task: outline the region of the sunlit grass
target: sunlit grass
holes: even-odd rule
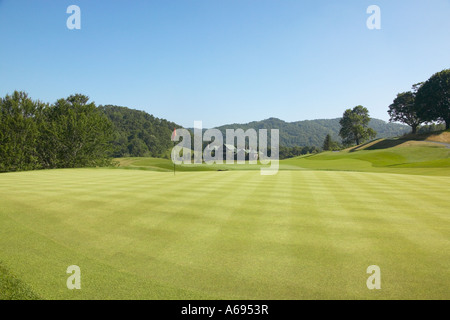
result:
[[[173,173],[133,170],[72,169],[0,174],[0,261],[4,261],[25,286],[43,299],[363,299],[447,299],[450,286],[448,263],[450,259],[449,177],[354,172],[300,170],[294,171],[282,170],[275,176],[262,176],[258,171],[186,172]],[[80,266],[82,274],[82,290],[68,290],[66,268],[74,264]],[[382,290],[368,290],[366,268],[374,264],[380,266],[382,274]]]

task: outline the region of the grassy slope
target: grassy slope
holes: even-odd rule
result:
[[[128,169],[147,170],[165,172],[173,172],[174,168],[173,164],[171,160],[165,159],[146,157],[132,157],[130,158],[122,158],[114,159],[121,165],[117,168],[124,169]],[[188,164],[176,165],[176,172],[186,172],[209,171],[216,171],[223,170],[221,171],[236,170],[258,170],[261,168],[261,164],[255,165],[251,165],[247,163],[245,164],[228,164],[217,165],[215,164],[211,165],[203,164]]]
[[[364,146],[339,152],[326,152],[315,155],[309,155],[280,161],[280,170],[299,170],[303,169],[322,170],[332,170],[393,173],[427,175],[439,175],[450,176],[450,149],[443,145],[431,142],[422,142],[398,140],[386,140],[382,139]],[[150,158],[124,158],[119,160],[121,168],[163,171],[173,171],[173,165],[170,160]],[[243,165],[183,165],[175,167],[177,171],[206,171],[229,170],[259,170],[259,166],[247,164]]]
[[[345,170],[371,172],[400,173],[405,174],[434,175],[439,175],[450,176],[450,149],[440,145],[425,145],[379,149],[365,149],[356,151],[326,152],[315,155],[286,160],[282,163],[303,168],[325,170]]]
[[[0,180],[0,257],[17,276],[39,296],[48,299],[96,299],[113,298],[182,299],[186,298],[313,299],[317,298],[406,299],[448,299],[449,287],[450,236],[448,192],[450,188],[448,177],[351,172],[301,170],[295,171],[281,171],[276,176],[262,176],[256,171],[202,172],[181,172],[174,176],[170,173],[146,171],[94,169],[75,169],[2,174]],[[82,272],[82,290],[72,292],[66,288],[66,267],[73,264],[80,265]],[[382,290],[372,292],[366,288],[366,268],[373,264],[380,265],[382,273]]]

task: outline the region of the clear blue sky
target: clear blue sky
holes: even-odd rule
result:
[[[43,0],[0,0],[0,96],[18,90],[27,91],[32,98],[52,102],[75,93],[85,94],[98,104],[114,104],[142,110],[191,128],[195,120],[203,120],[204,127],[276,117],[288,121],[340,117],[345,109],[361,104],[368,108],[372,117],[388,120],[387,108],[398,92],[409,90],[412,84],[426,80],[434,73],[450,66],[450,0],[444,0],[369,0],[330,1],[269,0]],[[68,30],[66,8],[73,3],[81,8],[81,30]],[[373,3],[381,8],[381,30],[368,30],[366,8]]]

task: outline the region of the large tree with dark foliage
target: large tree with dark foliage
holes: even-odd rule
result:
[[[79,94],[71,96],[66,99],[60,99],[53,105],[31,100],[26,93],[16,91],[12,94],[0,99],[0,172],[55,168],[66,168],[110,165],[111,161],[109,149],[112,136],[112,124],[96,107],[94,103],[88,103],[89,97]]]
[[[370,123],[370,118],[368,109],[360,105],[351,109],[347,109],[344,113],[342,118],[340,121],[341,128],[339,134],[342,137],[344,145],[350,145],[355,142],[357,146],[358,145],[376,136],[376,132],[372,128],[368,127],[369,121]]]
[[[7,95],[3,98],[0,98],[0,172],[8,171],[29,170],[37,169],[41,168],[40,157],[38,150],[38,143],[42,140],[40,128],[43,121],[43,110],[45,106],[43,103],[31,100],[26,93],[16,91],[11,95]]]
[[[113,131],[112,124],[102,112],[97,108],[93,102],[88,103],[89,97],[80,94],[76,94],[64,99],[60,99],[52,106],[44,111],[47,119],[43,134],[46,139],[43,145],[41,152],[45,157],[45,165],[51,168],[68,168],[92,166],[104,166],[110,164],[109,155],[111,151],[111,143],[113,136]]]
[[[413,90],[407,92],[399,93],[393,102],[389,107],[388,113],[390,117],[390,121],[401,122],[411,126],[413,135],[415,134],[419,125],[425,122],[422,118],[418,116],[418,107],[416,103],[416,97],[417,91],[423,83],[420,83],[413,86]]]
[[[230,124],[218,127],[225,137],[226,129],[236,129],[240,128],[244,130],[251,129],[259,130],[266,129],[270,132],[270,129],[279,129],[280,146],[292,147],[297,146],[314,146],[322,149],[324,140],[327,134],[330,134],[332,139],[338,144],[342,143],[339,133],[341,128],[339,118],[331,119],[324,119],[308,120],[289,122],[274,118],[270,118],[265,120],[239,124]],[[409,132],[410,128],[408,126],[398,123],[388,123],[382,120],[372,118],[368,126],[377,132],[377,138],[384,138],[400,136]]]
[[[445,122],[446,129],[450,129],[450,69],[446,69],[435,74],[420,87],[416,96],[416,101],[418,108],[417,114],[422,119],[428,122],[441,121]]]

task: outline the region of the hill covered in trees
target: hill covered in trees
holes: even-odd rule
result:
[[[124,107],[109,105],[99,106],[99,110],[106,115],[113,125],[114,133],[112,144],[112,157],[138,157],[145,156],[158,157],[167,156],[169,151],[173,146],[171,139],[171,134],[174,129],[181,126],[167,120],[154,117],[154,116],[143,111],[136,110]]]
[[[305,120],[304,121],[288,122],[275,118],[270,118],[265,120],[252,122],[244,124],[232,124],[216,127],[225,134],[226,129],[236,129],[240,128],[246,130],[252,128],[256,130],[263,129],[279,129],[280,139],[280,146],[289,147],[302,146],[313,146],[318,148],[322,147],[328,133],[334,141],[342,142],[339,133],[341,126],[339,122],[341,118],[331,119]],[[373,129],[377,132],[377,138],[383,138],[399,136],[412,131],[409,127],[405,125],[394,123],[388,123],[382,120],[376,119],[371,119],[369,125]]]

